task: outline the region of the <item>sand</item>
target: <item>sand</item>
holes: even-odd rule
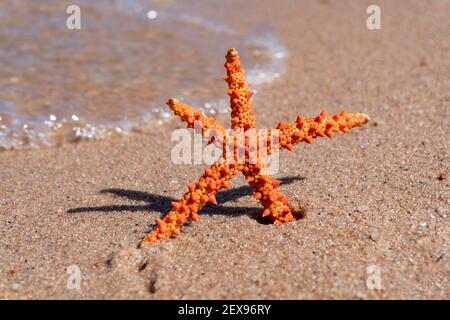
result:
[[[261,224],[257,217],[261,212],[242,176],[231,182],[233,189],[218,196],[220,205],[204,208],[201,221],[185,227],[180,237],[140,249],[136,246],[158,218],[166,212],[172,199],[182,195],[188,182],[195,181],[203,169],[202,165],[174,165],[170,160],[172,130],[182,125],[177,121],[140,133],[108,140],[65,145],[57,148],[0,152],[0,297],[8,299],[189,299],[193,298],[308,299],[449,299],[449,246],[450,178],[438,179],[439,175],[450,171],[449,151],[450,119],[449,1],[377,1],[382,10],[382,30],[369,31],[365,26],[367,1],[325,1],[247,1],[229,21],[245,30],[245,18],[261,23],[271,23],[288,50],[287,71],[281,78],[266,86],[254,98],[258,127],[273,127],[278,120],[294,120],[298,113],[308,117],[317,115],[323,108],[330,114],[344,109],[368,113],[372,118],[371,124],[332,139],[317,139],[313,145],[300,144],[292,153],[282,152],[279,177],[285,181],[281,188],[290,198],[306,207],[307,215],[300,221],[283,225]],[[79,290],[73,277],[78,269],[81,280]],[[218,118],[228,124],[228,114]]]

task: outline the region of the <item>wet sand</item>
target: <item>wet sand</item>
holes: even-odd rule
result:
[[[138,250],[137,245],[158,217],[167,212],[171,199],[182,195],[188,182],[196,181],[204,166],[174,165],[170,160],[172,130],[181,126],[178,121],[155,128],[149,132],[95,142],[68,144],[58,148],[0,152],[0,298],[42,299],[131,298],[147,299],[240,298],[307,299],[311,298],[390,299],[449,299],[449,246],[450,180],[444,176],[450,172],[448,145],[450,133],[449,54],[449,1],[379,1],[382,11],[382,30],[369,31],[365,25],[367,2],[327,1],[269,1],[241,4],[241,11],[227,20],[245,30],[244,15],[256,22],[272,24],[289,52],[286,74],[257,93],[254,103],[258,127],[272,127],[280,120],[294,120],[298,113],[308,117],[317,115],[322,109],[334,114],[342,109],[367,113],[372,117],[371,124],[332,139],[317,139],[313,145],[300,144],[292,153],[282,152],[279,177],[285,181],[280,187],[293,203],[300,202],[307,210],[306,219],[283,225],[261,224],[256,218],[261,212],[242,176],[231,182],[233,189],[218,196],[219,206],[209,206],[202,211],[202,221],[185,227],[180,237]],[[370,290],[366,284],[370,265],[380,269],[381,290]],[[80,291],[67,285],[73,265],[81,271]],[[228,114],[217,118],[228,125]]]

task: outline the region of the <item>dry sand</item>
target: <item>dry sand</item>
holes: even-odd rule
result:
[[[232,24],[245,29],[245,15],[257,22],[271,24],[289,51],[286,74],[256,95],[255,108],[258,127],[272,127],[279,120],[294,120],[296,115],[315,116],[324,108],[329,114],[345,109],[368,113],[373,119],[369,125],[335,137],[333,141],[318,138],[313,145],[299,145],[293,153],[282,152],[279,177],[286,179],[281,188],[294,202],[299,201],[307,207],[307,217],[301,221],[278,226],[261,224],[255,218],[261,211],[242,177],[231,181],[234,189],[219,196],[220,206],[203,209],[202,221],[185,227],[180,237],[140,249],[135,247],[158,217],[166,212],[171,198],[182,196],[186,183],[197,180],[204,167],[173,165],[170,160],[170,132],[181,125],[178,121],[156,128],[151,132],[103,141],[70,145],[51,149],[0,152],[0,298],[60,299],[111,298],[283,298],[288,299],[321,298],[383,299],[400,298],[449,299],[449,238],[450,178],[439,180],[437,176],[450,170],[448,146],[450,134],[450,46],[449,1],[376,1],[382,7],[382,30],[370,31],[365,26],[367,2],[325,1],[250,1],[240,5],[242,11],[229,19]],[[379,267],[382,289],[370,290],[366,287],[367,268],[372,265]],[[75,264],[81,271],[81,290],[69,289],[67,269]],[[229,123],[226,115],[218,118],[223,123]]]

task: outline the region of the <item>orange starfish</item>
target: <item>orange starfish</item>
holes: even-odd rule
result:
[[[264,208],[261,216],[266,217],[276,224],[289,222],[297,220],[302,216],[301,212],[293,210],[288,202],[288,198],[279,191],[280,180],[273,179],[270,174],[265,174],[264,170],[267,166],[258,154],[255,162],[250,161],[251,146],[247,137],[245,141],[245,163],[239,163],[235,155],[230,162],[226,154],[230,152],[227,146],[230,141],[234,141],[234,136],[226,135],[226,129],[217,123],[214,118],[208,117],[197,111],[193,107],[175,99],[170,99],[167,104],[183,121],[187,122],[189,128],[193,128],[195,122],[200,122],[203,136],[208,137],[212,131],[218,131],[220,139],[214,141],[223,144],[223,156],[217,163],[206,169],[204,174],[196,183],[188,183],[188,192],[184,194],[180,201],[172,203],[173,209],[162,219],[158,219],[156,228],[144,238],[141,245],[154,243],[166,238],[179,235],[181,226],[191,219],[198,222],[198,212],[208,202],[217,204],[215,196],[222,188],[230,188],[229,181],[241,171],[254,191],[254,198],[260,201]],[[294,123],[278,123],[279,143],[266,149],[268,155],[276,148],[285,148],[292,152],[294,144],[305,142],[311,144],[314,138],[326,136],[332,138],[334,132],[347,132],[352,128],[366,124],[370,119],[366,114],[358,113],[348,113],[344,111],[339,114],[328,116],[323,111],[316,118],[306,119],[299,115]],[[245,134],[256,127],[251,99],[252,93],[248,90],[249,86],[244,77],[244,70],[241,66],[237,50],[233,48],[227,51],[225,67],[228,75],[223,79],[228,83],[231,109],[231,124],[233,130],[243,130]],[[259,134],[256,139],[264,139]],[[235,153],[238,148],[234,147]]]

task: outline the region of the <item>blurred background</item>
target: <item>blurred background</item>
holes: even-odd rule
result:
[[[239,1],[231,5],[226,1],[88,0],[67,1],[55,0],[1,0],[0,5],[0,113],[0,149],[35,148],[88,139],[100,139],[160,124],[172,116],[165,107],[165,102],[171,96],[183,99],[210,114],[226,112],[228,108],[225,90],[223,62],[226,49],[232,46],[238,48],[247,68],[248,78],[257,93],[259,85],[272,81],[283,73],[286,51],[269,23],[252,23],[250,18],[243,22],[231,19],[239,10]],[[81,29],[71,29],[66,25],[75,22],[74,12],[66,8],[74,4],[80,9],[78,17]]]

